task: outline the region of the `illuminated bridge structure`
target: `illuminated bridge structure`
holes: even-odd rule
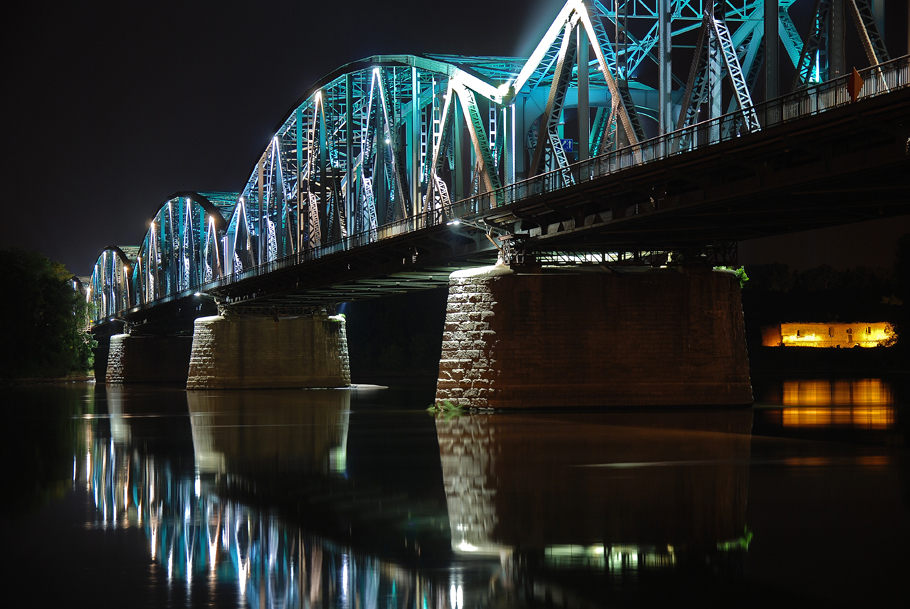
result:
[[[447,284],[451,271],[501,260],[516,267],[712,264],[734,264],[738,240],[910,213],[907,110],[910,99],[910,55],[891,58],[882,35],[884,11],[874,0],[731,0],[716,3],[704,0],[567,0],[529,58],[426,55],[378,55],[343,66],[317,83],[287,114],[238,193],[178,192],[160,206],[139,246],[108,246],[100,254],[87,287],[96,333],[122,320],[134,327],[178,316],[186,320],[214,311],[277,316],[323,311],[339,302]],[[842,41],[851,17],[862,46],[853,57]]]

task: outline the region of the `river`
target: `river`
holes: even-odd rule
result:
[[[360,386],[347,390],[188,392],[175,388],[81,384],[3,387],[5,489],[1,530],[5,540],[7,596],[36,606],[201,607],[299,607],[461,609],[482,607],[861,606],[903,601],[910,548],[910,463],[907,443],[910,409],[906,384],[879,379],[784,379],[755,384],[755,408],[623,411],[480,413],[427,413],[434,396],[433,383],[411,383],[398,387]]]

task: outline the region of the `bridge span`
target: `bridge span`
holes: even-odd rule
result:
[[[126,322],[132,335],[167,335],[172,343],[189,333],[195,318],[220,311],[223,319],[257,318],[256,343],[287,342],[282,356],[296,366],[316,365],[294,345],[317,339],[307,330],[265,329],[262,318],[326,320],[337,302],[447,284],[474,286],[480,299],[488,286],[551,268],[634,270],[665,267],[684,269],[734,263],[736,241],[909,212],[910,57],[890,58],[869,0],[817,1],[809,24],[794,24],[789,11],[795,0],[727,0],[717,6],[695,0],[633,0],[610,2],[568,0],[530,58],[421,55],[376,56],[344,66],[321,81],[287,114],[239,193],[177,192],[159,207],[140,246],[108,246],[99,257],[87,289],[97,335],[105,337],[118,322]],[[478,331],[471,344],[494,331],[473,328],[480,319],[455,311],[446,332],[463,378],[467,361],[491,358],[449,338]],[[869,67],[847,71],[843,46],[831,32],[841,28],[852,13]],[[743,379],[744,344],[729,381],[742,389],[689,398],[735,403],[747,402],[748,368]],[[669,291],[708,290],[735,309],[727,287],[698,277]],[[450,279],[451,271],[498,262],[509,269],[481,279]],[[742,319],[723,313],[733,326],[704,331],[737,341]],[[318,332],[340,354],[345,336],[330,327]],[[796,73],[791,93],[777,95],[782,74]],[[637,298],[660,300],[661,287],[636,288]],[[583,403],[595,403],[609,392],[595,382]],[[616,393],[612,403],[633,403],[638,389]],[[448,379],[476,397],[479,383]],[[601,278],[597,294],[626,289]],[[600,303],[591,303],[592,324],[606,314]],[[711,362],[723,345],[711,343],[703,355]],[[779,71],[776,61],[781,46],[791,62]],[[672,395],[681,378],[667,378],[663,392]],[[332,373],[343,383],[348,370],[340,363]],[[587,294],[587,287],[564,285],[560,288]],[[258,386],[275,373],[265,365]],[[766,101],[753,100],[756,90],[764,90]],[[657,87],[645,84],[657,69]],[[176,349],[189,355],[189,342]],[[485,398],[464,403],[485,406]],[[668,361],[668,352],[651,355]]]

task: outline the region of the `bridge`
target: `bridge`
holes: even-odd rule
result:
[[[500,261],[511,271],[610,269],[614,275],[634,269],[732,264],[738,240],[907,213],[909,56],[892,59],[881,33],[884,10],[869,0],[817,0],[811,8],[795,0],[670,0],[567,1],[529,58],[425,55],[374,56],[342,67],[319,82],[284,118],[239,193],[177,192],[158,208],[140,245],[106,247],[97,260],[88,288],[96,333],[103,337],[117,321],[127,321],[131,334],[184,334],[194,318],[220,310],[223,318],[288,319],[301,316],[326,317],[336,302],[450,284],[452,271]],[[848,69],[843,33],[851,15],[866,67]],[[458,311],[450,296],[451,332],[474,311]],[[811,11],[808,23],[793,22],[798,9]],[[793,81],[780,96],[784,75]]]

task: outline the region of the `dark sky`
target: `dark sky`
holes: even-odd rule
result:
[[[0,223],[0,248],[15,246],[37,250],[79,274],[89,274],[100,249],[109,244],[139,244],[154,212],[170,193],[181,190],[239,190],[281,119],[314,82],[343,64],[372,54],[422,52],[513,55],[529,54],[564,0],[461,0],[452,3],[421,0],[345,1],[260,0],[256,2],[146,1],[117,2],[88,0],[84,2],[22,2],[5,14],[3,39],[5,220]]]
[[[559,0],[460,0],[456,3],[398,0],[206,2],[192,0],[48,2],[17,3],[16,13],[6,13],[3,26],[4,124],[4,220],[0,225],[0,244],[38,250],[78,274],[89,274],[98,254],[107,244],[139,244],[155,210],[171,193],[181,190],[241,190],[258,156],[289,109],[321,77],[348,62],[373,54],[420,52],[503,55],[529,53],[562,4]],[[555,4],[549,12],[538,8]]]

